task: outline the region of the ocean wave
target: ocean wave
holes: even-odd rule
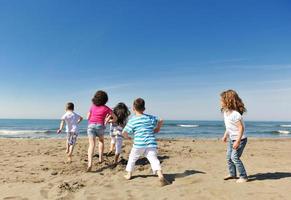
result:
[[[177,126],[180,126],[178,127],[191,128],[196,128],[200,126],[198,125],[190,125],[182,124]]]
[[[51,133],[51,131],[47,130],[0,130],[0,135],[14,135],[29,134],[42,134]]]
[[[289,125],[280,125],[280,127],[285,127],[286,128],[290,127],[291,129],[291,125],[287,124]]]
[[[290,131],[282,130],[277,130],[279,131],[275,131],[272,133],[281,134],[290,134]]]

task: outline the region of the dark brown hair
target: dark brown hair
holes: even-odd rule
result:
[[[66,110],[69,110],[74,111],[74,104],[72,102],[68,102],[66,106]]]
[[[92,103],[97,106],[101,106],[106,104],[108,101],[108,96],[106,92],[101,90],[99,91],[97,91],[94,96],[92,100]]]
[[[123,127],[126,125],[127,121],[128,118],[131,113],[130,112],[127,106],[125,106],[127,105],[123,103],[119,103],[114,107],[113,112],[116,115],[117,119],[116,124]]]
[[[136,111],[143,112],[145,109],[145,101],[141,98],[139,98],[135,100],[133,104],[134,107]]]
[[[240,113],[241,115],[247,111],[243,102],[239,96],[238,95],[236,91],[232,90],[225,90],[227,91],[223,91],[220,95],[224,105],[221,109],[221,111],[234,110]]]

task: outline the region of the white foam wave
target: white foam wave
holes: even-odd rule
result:
[[[178,126],[186,128],[195,128],[200,126],[198,125],[188,125],[180,124],[182,125],[178,125]]]
[[[49,133],[49,131],[45,130],[0,130],[0,135],[14,135],[29,134],[34,134]]]
[[[291,125],[287,124],[289,125],[280,125],[280,127],[291,127]]]
[[[277,130],[277,133],[282,134],[290,134],[290,131],[283,130],[279,130],[278,132]]]

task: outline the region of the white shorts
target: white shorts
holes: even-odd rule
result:
[[[133,172],[135,165],[136,161],[138,160],[140,156],[145,156],[149,161],[154,174],[155,172],[161,170],[161,167],[160,162],[157,157],[157,149],[155,148],[137,148],[133,147],[130,153],[128,161],[126,168],[126,171],[131,172]]]
[[[116,156],[117,154],[121,154],[122,150],[123,138],[121,137],[111,136],[111,144],[115,144],[115,152]]]

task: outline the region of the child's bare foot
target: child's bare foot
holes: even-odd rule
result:
[[[88,166],[86,170],[86,172],[91,172],[92,170],[92,166]]]
[[[129,174],[124,175],[124,177],[126,180],[130,180],[132,177],[131,173],[127,173]]]
[[[111,150],[105,155],[110,156],[114,155],[113,154],[113,151]]]
[[[104,161],[103,157],[102,159],[97,162],[100,164],[104,162]]]
[[[168,180],[163,177],[161,178],[159,178],[160,184],[162,186],[170,185],[170,182]]]
[[[240,178],[235,182],[238,183],[243,183],[248,182],[248,178]]]
[[[67,161],[67,163],[71,163],[72,161],[72,157],[70,156],[68,156]]]

